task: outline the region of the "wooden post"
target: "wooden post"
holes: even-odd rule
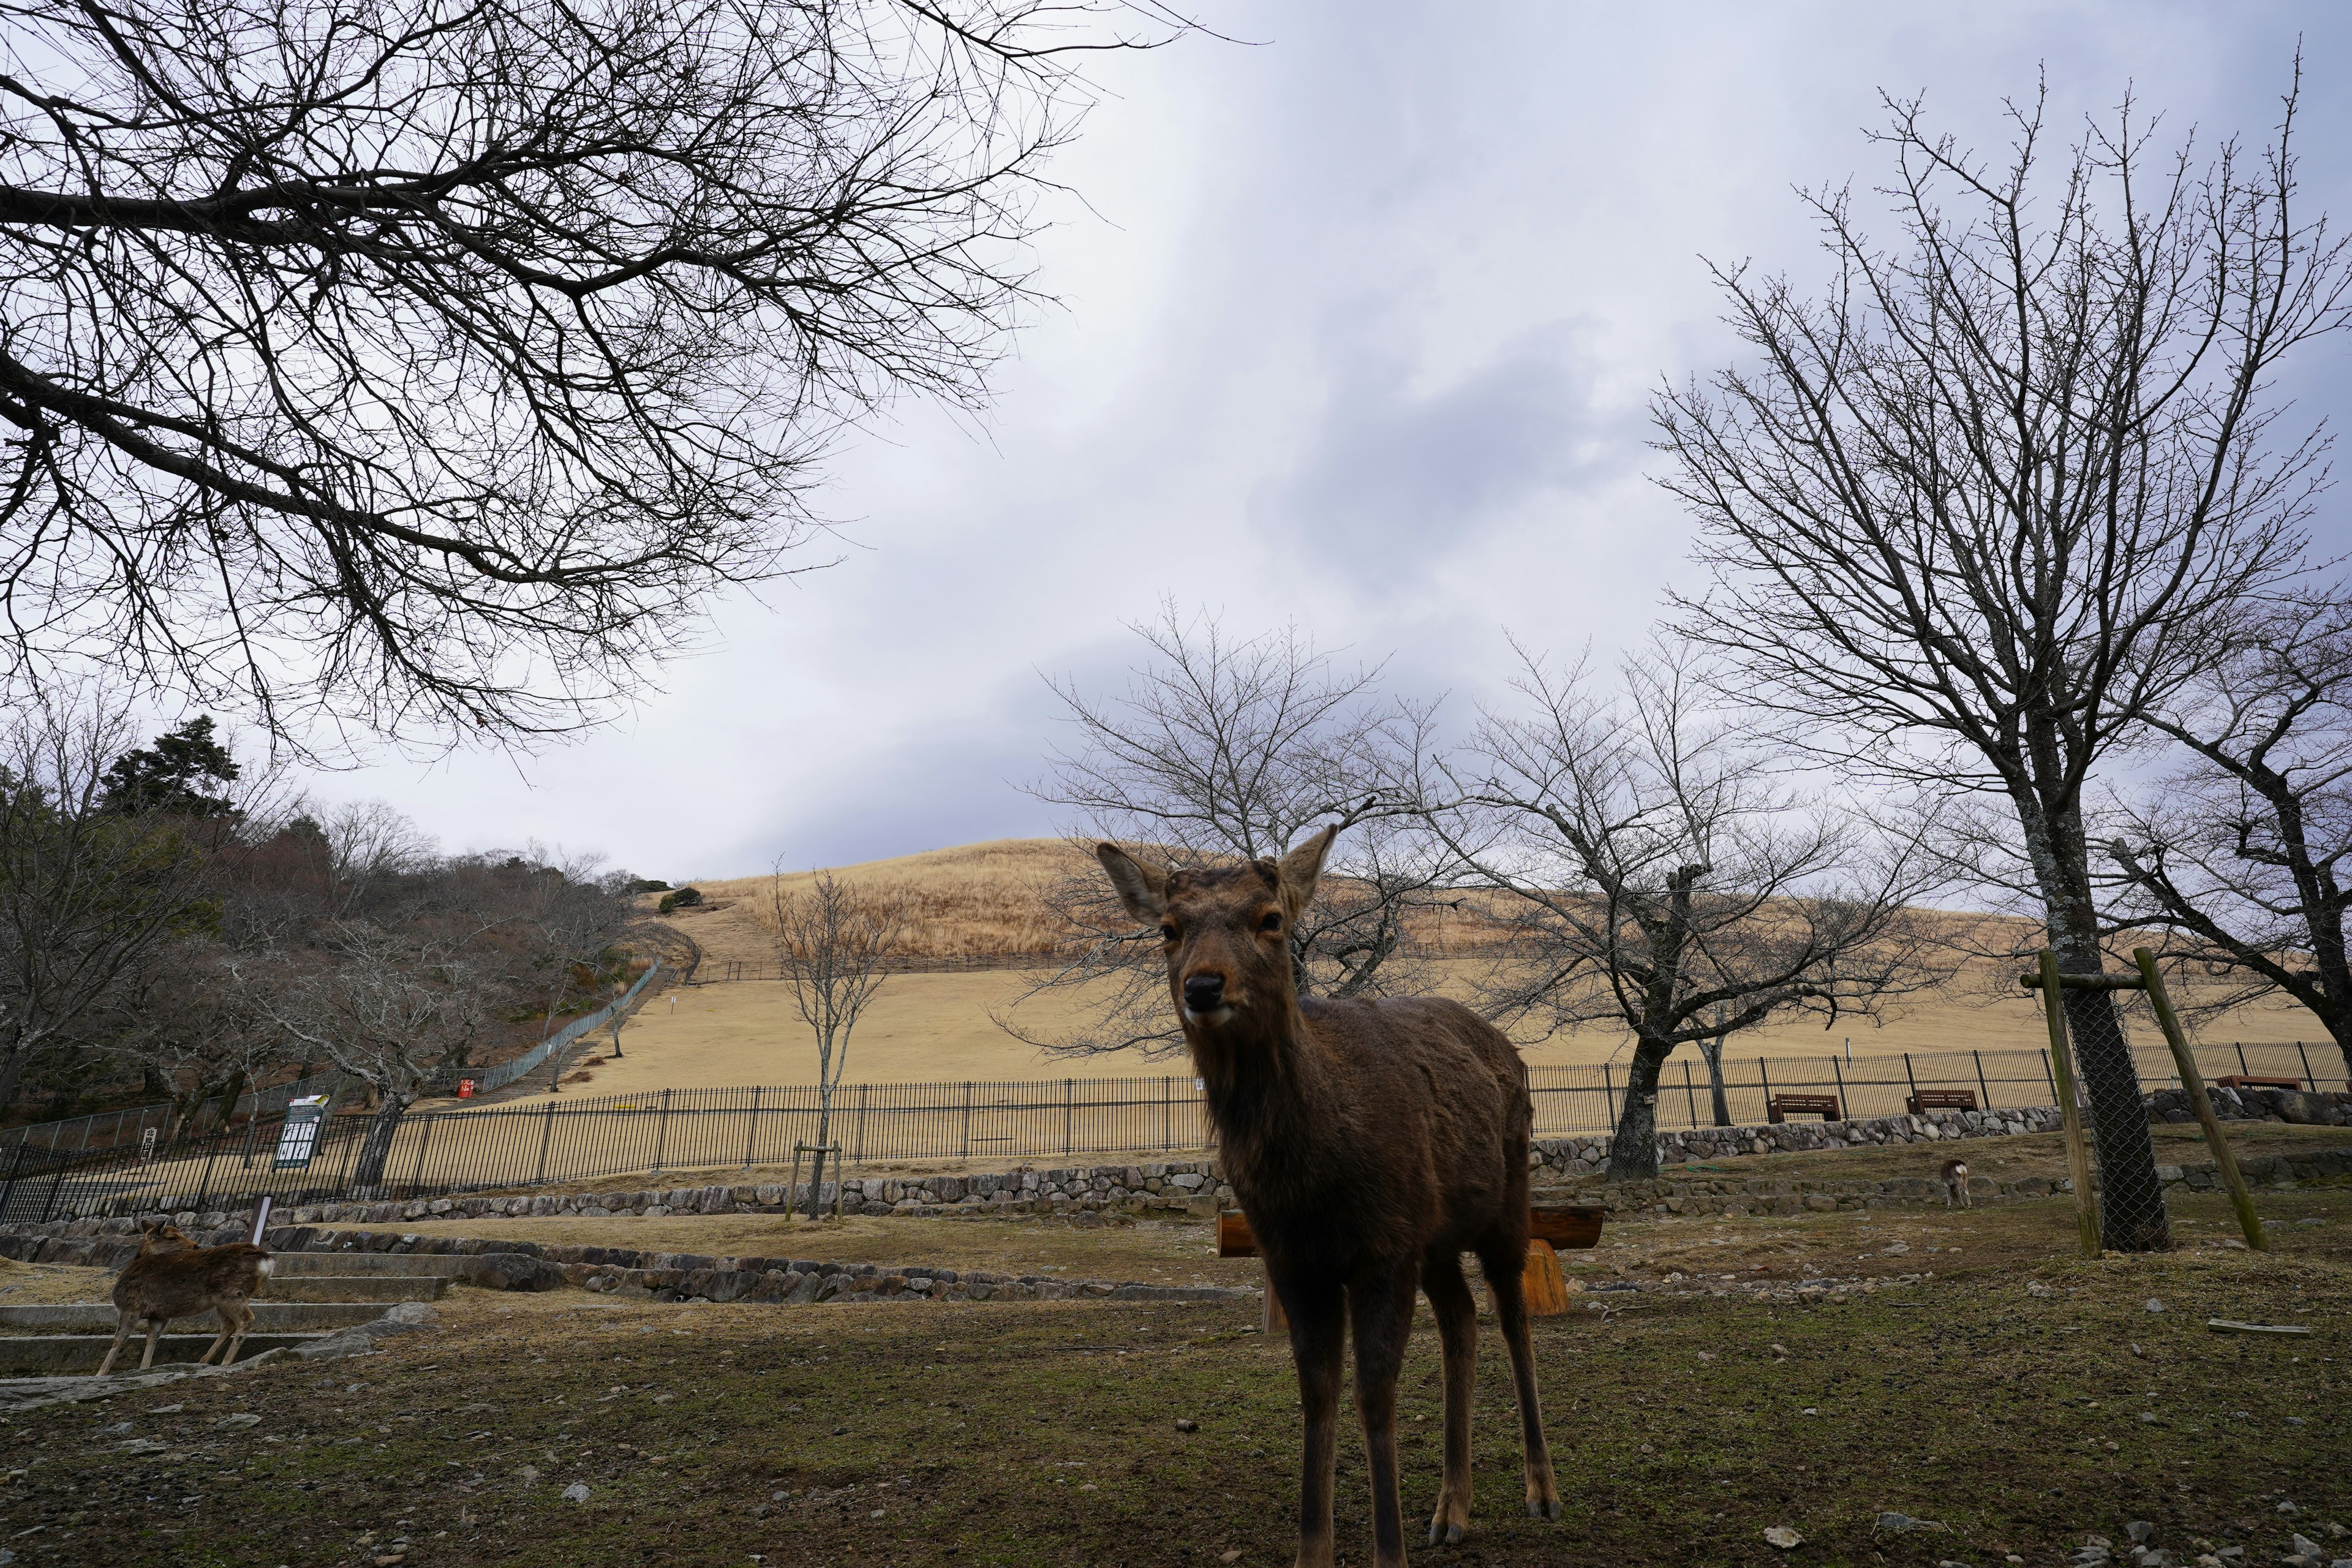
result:
[[[2134,949],[2134,959],[2147,983],[2150,1003],[2176,1061],[2183,1085],[2226,1186],[2249,1248],[2267,1251],[2267,1239],[2245,1182],[2221,1128],[2201,1078],[2163,984],[2153,951],[2145,947]]]
[[[1552,1244],[1538,1237],[1530,1239],[1523,1270],[1523,1296],[1530,1316],[1550,1316],[1565,1314],[1569,1309],[1564,1274]]]
[[[2075,1092],[2075,1081],[2068,1042],[2062,988],[2054,952],[2044,948],[2039,959],[2041,986],[2051,1047],[2050,1063],[2055,1080],[2075,1199],[2080,1242],[2084,1257],[2096,1258],[2100,1253],[2099,1224],[2091,1186],[2091,1166]]]

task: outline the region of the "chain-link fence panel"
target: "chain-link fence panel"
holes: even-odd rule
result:
[[[2128,1253],[2165,1250],[2170,1247],[2169,1225],[2137,1068],[2112,992],[2068,988],[2063,993],[2098,1179],[2101,1241],[2105,1249]]]

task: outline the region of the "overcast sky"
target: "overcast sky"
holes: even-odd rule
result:
[[[1648,393],[1735,358],[1705,259],[1808,274],[1819,253],[1792,188],[1883,174],[1863,131],[1883,121],[1877,92],[1925,93],[1934,120],[1979,147],[1997,144],[2000,98],[2030,93],[2044,63],[2063,131],[2132,89],[2175,130],[2262,140],[2275,125],[2297,36],[2305,50],[2305,177],[2313,202],[2352,222],[2352,16],[2342,5],[1873,5],[1270,4],[1204,0],[1202,14],[1249,46],[1197,38],[1102,70],[1107,96],[1055,170],[1077,193],[1035,250],[1041,286],[1061,300],[1024,330],[982,425],[910,409],[842,450],[828,503],[855,545],[841,566],[716,605],[704,653],[667,667],[632,717],[581,743],[534,757],[471,754],[322,777],[326,798],[385,797],[457,849],[548,842],[671,879],[867,859],[972,840],[1053,832],[1055,815],[1022,794],[1056,733],[1046,674],[1114,685],[1163,595],[1244,635],[1294,618],[1323,645],[1392,660],[1395,684],[1466,713],[1507,674],[1504,632],[1554,651],[1637,638],[1685,564],[1688,521],[1648,483]],[[2345,416],[2349,345],[2326,345],[2295,389],[2305,408]]]

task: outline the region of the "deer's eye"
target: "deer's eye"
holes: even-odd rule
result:
[[[1282,925],[1282,918],[1279,913],[1270,912],[1261,919],[1258,929],[1261,932],[1267,933],[1279,932]]]
[[[1171,942],[1176,942],[1179,937],[1178,928],[1171,922],[1163,922],[1160,928],[1160,931],[1164,940]]]

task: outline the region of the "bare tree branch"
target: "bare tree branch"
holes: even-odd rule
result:
[[[422,4],[5,0],[0,49],[0,634],[20,676],[91,664],[250,711],[283,738],[357,729],[425,738],[542,736],[590,722],[645,685],[654,660],[688,642],[713,590],[807,568],[793,552],[819,530],[807,499],[835,432],[905,393],[977,407],[1005,331],[1034,291],[1021,259],[1047,159],[1085,110],[1084,54],[1167,41],[1189,25],[1160,7],[1005,0],[599,0],[585,5],[447,0]]]

